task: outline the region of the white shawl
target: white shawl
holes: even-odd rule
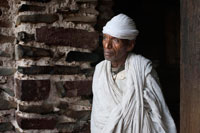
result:
[[[125,64],[125,68],[127,80],[127,86],[126,91],[122,94],[119,90],[112,77],[111,72],[111,65],[110,61],[105,60],[100,63],[96,66],[94,75],[93,80],[93,102],[91,118],[91,133],[176,133],[176,130],[174,122],[170,114],[167,106],[165,102],[160,88],[158,83],[155,79],[151,74],[152,69],[151,62],[140,55],[130,54],[129,55],[126,60]]]

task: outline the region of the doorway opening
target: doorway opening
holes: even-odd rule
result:
[[[126,0],[114,0],[113,11],[115,15],[122,13],[126,14],[134,20],[139,31],[139,34],[136,40],[136,44],[133,52],[140,54],[144,56],[152,61],[157,71],[161,84],[163,93],[167,104],[176,124],[178,132],[179,130],[179,123],[180,115],[179,111],[180,99],[180,43],[180,0],[168,0],[160,1],[156,0],[152,1],[144,0],[136,0],[132,1]]]

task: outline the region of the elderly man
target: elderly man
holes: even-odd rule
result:
[[[158,79],[155,72],[152,68],[151,61],[139,55],[130,52],[134,47],[135,40],[138,33],[133,20],[127,16],[123,14],[119,14],[111,19],[103,28],[103,42],[104,54],[105,60],[101,62],[96,66],[94,75],[93,80],[93,103],[91,119],[91,132],[94,133],[176,133],[176,128],[167,106],[164,100],[161,90],[159,86]]]

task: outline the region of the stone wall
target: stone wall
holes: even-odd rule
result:
[[[92,92],[91,94],[92,78],[94,70],[94,66],[100,59],[97,51],[100,43],[99,39],[102,27],[109,18],[113,15],[111,10],[112,4],[112,0],[22,0],[1,0],[0,3],[0,88],[0,132],[7,132],[11,133],[19,132],[28,133],[32,132],[53,133],[61,132],[66,133],[84,133],[89,132]]]

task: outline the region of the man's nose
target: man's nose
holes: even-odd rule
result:
[[[112,48],[112,43],[110,39],[106,41],[104,47],[104,48],[108,49]]]

